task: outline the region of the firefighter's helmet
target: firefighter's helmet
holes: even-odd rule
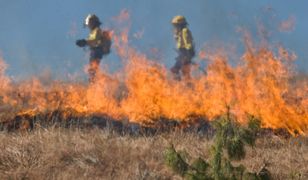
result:
[[[175,16],[172,20],[171,23],[175,25],[186,25],[187,23],[186,18],[184,16],[179,15]]]
[[[94,14],[89,14],[86,18],[84,24],[86,26],[97,26],[101,25],[101,23],[98,17]]]

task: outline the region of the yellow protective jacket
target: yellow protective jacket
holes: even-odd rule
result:
[[[177,49],[181,49],[183,48],[188,50],[192,50],[194,47],[193,43],[193,39],[192,35],[190,31],[187,27],[186,27],[182,29],[175,34],[175,38],[177,42]]]
[[[91,47],[89,48],[94,48],[102,46],[102,30],[98,27],[97,27],[91,31],[87,39],[87,44]]]

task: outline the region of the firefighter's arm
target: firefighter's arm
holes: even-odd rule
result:
[[[188,50],[192,48],[193,44],[192,46],[192,38],[189,30],[185,28],[184,30],[183,28],[182,37],[183,35],[183,40],[185,48],[186,49]]]

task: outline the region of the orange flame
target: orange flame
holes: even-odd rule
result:
[[[17,113],[31,111],[43,112],[59,109],[72,109],[78,112],[91,114],[96,113],[105,114],[116,119],[126,119],[130,121],[142,123],[155,120],[162,117],[182,121],[186,121],[190,115],[199,115],[211,120],[224,113],[227,106],[240,122],[245,123],[248,114],[256,116],[261,119],[263,127],[276,128],[285,128],[292,132],[296,131],[306,135],[308,127],[308,81],[304,78],[299,84],[291,81],[294,76],[292,64],[296,56],[279,47],[277,55],[268,48],[256,48],[250,38],[246,38],[246,50],[236,67],[231,66],[227,58],[219,53],[215,55],[208,56],[208,66],[205,70],[208,74],[196,76],[188,81],[177,81],[170,77],[169,71],[165,66],[149,59],[143,54],[128,45],[128,28],[120,32],[113,32],[114,45],[125,66],[120,72],[111,75],[106,72],[100,72],[96,83],[88,86],[81,83],[67,83],[53,82],[48,86],[43,84],[36,78],[24,82],[14,83],[5,75],[6,64],[0,59],[0,111],[2,106],[9,106]]]

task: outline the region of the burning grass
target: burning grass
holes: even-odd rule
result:
[[[179,179],[181,178],[164,164],[164,152],[171,142],[176,149],[181,151],[186,152],[186,157],[190,161],[198,157],[206,159],[210,156],[210,148],[213,142],[205,136],[194,133],[185,133],[181,131],[176,131],[148,136],[140,136],[125,134],[118,134],[107,128],[103,130],[97,129],[39,128],[30,133],[26,132],[18,133],[6,133],[2,132],[0,135],[0,179],[22,179],[26,178],[33,179],[137,179]],[[307,165],[308,161],[308,142],[307,138],[301,137],[294,137],[286,139],[273,135],[260,136],[256,143],[255,148],[247,148],[246,159],[239,162],[247,167],[249,170],[257,172],[265,163],[275,179],[308,179],[308,173]]]
[[[127,121],[131,123],[146,124],[155,120],[166,119],[175,120],[185,124],[193,116],[198,116],[208,120],[212,120],[224,113],[227,108],[236,116],[239,122],[245,124],[248,115],[257,116],[262,122],[262,127],[276,129],[282,128],[286,129],[292,134],[305,134],[308,128],[307,79],[303,78],[300,82],[292,80],[293,76],[290,69],[290,55],[282,51],[278,57],[268,49],[261,49],[256,52],[248,52],[244,54],[242,64],[237,67],[233,67],[228,64],[227,60],[219,56],[215,56],[206,70],[207,75],[196,76],[188,82],[181,82],[171,79],[165,67],[149,60],[144,56],[134,52],[129,53],[129,61],[122,76],[104,74],[100,74],[95,84],[87,85],[75,83],[68,83],[52,82],[48,85],[44,85],[37,79],[18,83],[14,83],[1,72],[0,109],[1,122],[7,122],[21,116],[28,116],[33,117],[40,114],[52,114],[56,112],[61,112],[64,120],[66,115],[73,116],[90,116],[94,114],[101,114],[120,121]]]
[[[194,69],[193,79],[186,81],[178,81],[173,79],[165,66],[150,59],[127,44],[127,31],[119,32],[114,32],[115,49],[123,61],[124,68],[116,73],[100,72],[95,83],[90,85],[79,83],[64,83],[56,81],[45,84],[36,78],[21,82],[15,82],[5,75],[6,63],[0,60],[0,122],[7,122],[21,115],[37,116],[33,114],[50,114],[60,111],[63,115],[73,112],[78,116],[82,114],[89,116],[100,114],[116,120],[144,125],[160,119],[174,120],[186,124],[190,116],[199,116],[211,121],[226,112],[226,107],[235,115],[240,123],[245,124],[249,114],[261,119],[261,127],[275,129],[285,128],[292,134],[307,134],[308,126],[308,82],[306,78],[294,80],[297,74],[292,65],[296,55],[282,48],[274,49],[267,47],[254,45],[248,35],[245,39],[246,51],[236,66],[230,64],[227,57],[220,51],[207,56],[208,65],[204,70],[205,74]]]
[[[246,124],[251,115],[261,120],[261,125],[264,130],[254,149],[247,150],[247,159],[240,162],[253,171],[256,171],[266,163],[275,179],[301,178],[307,180],[307,138],[300,138],[308,133],[308,79],[298,75],[293,65],[296,55],[281,47],[273,48],[268,45],[254,45],[247,32],[244,39],[246,50],[234,65],[223,52],[205,53],[200,52],[209,65],[201,71],[193,67],[192,79],[185,81],[178,81],[172,78],[168,69],[163,65],[139,52],[128,44],[128,28],[113,30],[114,48],[122,60],[123,68],[118,72],[111,74],[106,71],[98,73],[95,83],[91,84],[55,81],[44,83],[37,78],[33,78],[20,82],[15,82],[4,73],[8,65],[0,58],[0,128],[14,133],[1,132],[0,139],[0,175],[4,178],[57,179],[125,179],[174,179],[179,178],[163,165],[163,152],[170,142],[178,149],[184,149],[190,156],[207,158],[212,141],[204,137],[212,137],[209,122],[216,119],[227,111],[241,124]],[[286,139],[275,136],[272,132],[287,135]],[[128,13],[116,20],[119,21],[124,18],[127,23]]]

